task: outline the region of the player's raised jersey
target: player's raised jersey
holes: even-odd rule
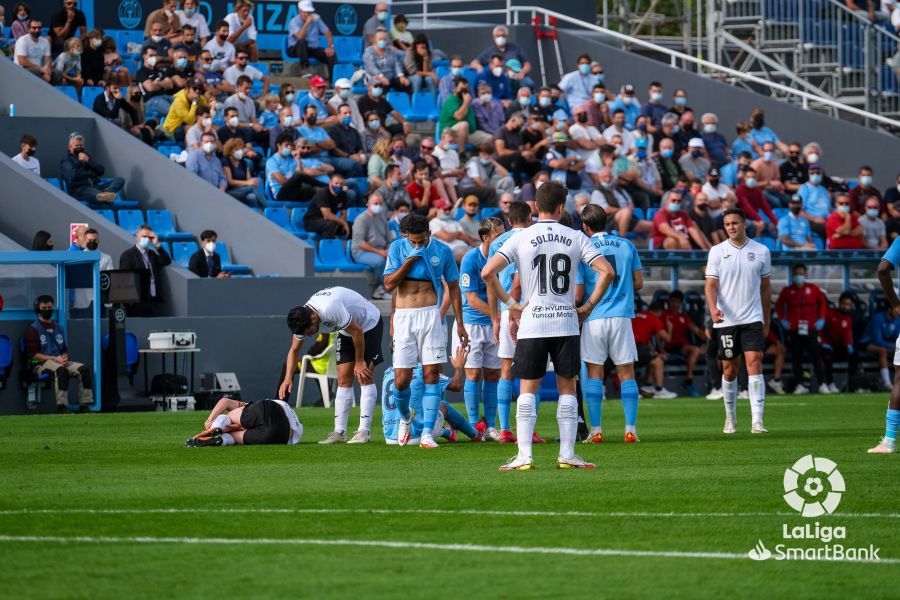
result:
[[[440,306],[444,288],[442,282],[453,283],[459,279],[459,271],[451,249],[445,244],[433,238],[429,242],[424,248],[417,249],[405,238],[395,240],[389,247],[384,275],[389,275],[399,269],[410,256],[418,256],[406,276],[406,280],[428,281],[433,284],[437,298],[436,306]]]
[[[468,251],[463,258],[460,265],[460,290],[462,294],[463,320],[464,324],[475,325],[491,325],[490,315],[486,315],[469,304],[468,293],[475,293],[479,299],[487,304],[487,287],[481,275],[481,271],[487,262],[487,258],[482,252],[482,247],[478,246]]]
[[[320,331],[328,333],[338,330],[345,335],[349,335],[344,331],[352,319],[366,332],[375,327],[380,317],[380,312],[374,305],[358,293],[347,288],[341,287],[334,287],[321,290],[312,296],[305,305],[315,310],[320,319]]]
[[[498,236],[492,243],[489,249],[488,259],[494,256],[499,250],[501,246],[505,243],[513,236],[519,232],[524,230],[524,228],[512,228],[512,229]],[[514,264],[510,264],[499,273],[498,278],[503,289],[508,293],[512,287],[517,268]],[[501,312],[508,309],[507,303],[499,302]]]
[[[522,303],[527,302],[518,330],[518,339],[549,337],[578,336],[579,324],[574,305],[575,288],[580,262],[590,264],[601,255],[584,234],[554,221],[540,221],[531,227],[520,232],[504,244],[498,252],[508,261],[516,264],[522,290]]]
[[[604,257],[614,270],[615,276],[607,291],[589,316],[588,321],[600,318],[622,317],[634,318],[634,293],[633,272],[643,269],[636,247],[625,238],[598,233],[590,238],[591,243]],[[599,278],[598,273],[582,262],[579,267],[585,288],[585,299],[592,294]]]
[[[724,312],[724,321],[713,324],[714,328],[729,327],[759,322],[764,322],[760,290],[761,278],[771,276],[771,256],[767,247],[749,238],[743,246],[737,247],[729,239],[715,246],[709,252],[705,277],[718,279],[718,288],[717,307]]]

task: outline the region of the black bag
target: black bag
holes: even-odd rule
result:
[[[182,375],[166,374],[160,374],[153,377],[151,382],[150,391],[151,395],[188,395],[189,391],[187,377]]]

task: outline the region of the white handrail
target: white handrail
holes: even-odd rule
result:
[[[507,23],[518,22],[518,13],[522,12],[542,15],[545,24],[549,24],[549,17],[575,26],[597,32],[627,43],[669,56],[672,66],[678,60],[694,64],[711,72],[716,72],[801,98],[805,108],[811,103],[821,104],[842,111],[900,130],[900,121],[882,116],[817,95],[793,88],[699,58],[599,26],[579,20],[546,8],[533,6],[510,6],[507,1],[508,9],[477,10],[429,13],[428,16],[434,18],[444,17],[506,14]],[[422,14],[410,14],[409,17],[422,17]],[[474,0],[456,0],[460,3],[470,2]],[[403,4],[408,2],[394,2],[394,5]]]

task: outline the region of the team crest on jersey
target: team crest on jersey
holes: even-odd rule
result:
[[[333,322],[329,321],[325,321],[321,324],[325,327],[330,329],[334,329],[337,325]]]
[[[725,357],[725,358],[729,359],[733,358],[733,351],[730,349],[725,349],[724,353]]]
[[[755,255],[753,252],[749,252],[748,255],[748,261],[753,262],[755,259]]]
[[[438,257],[436,256],[432,256],[430,260],[431,264],[434,266],[438,266],[440,261]]]
[[[470,278],[469,274],[466,273],[461,276],[461,285],[464,287],[469,287],[470,285]]]

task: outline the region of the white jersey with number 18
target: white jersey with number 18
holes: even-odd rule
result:
[[[601,255],[585,234],[553,221],[541,221],[511,237],[498,251],[508,262],[516,264],[522,290],[522,303],[528,303],[523,313],[517,335],[519,339],[550,337],[579,336],[579,324],[574,305],[575,286],[579,263],[590,264]]]

